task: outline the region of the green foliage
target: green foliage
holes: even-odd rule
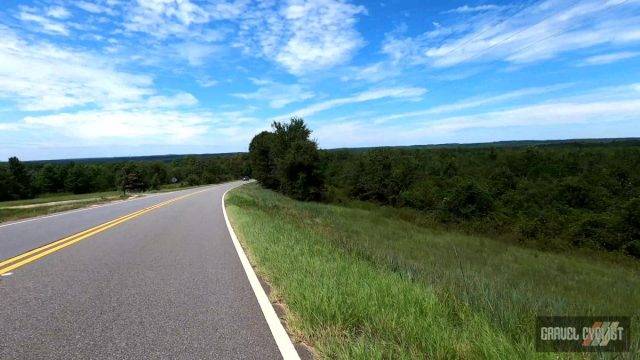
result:
[[[471,180],[467,180],[462,183],[457,185],[453,190],[450,196],[444,199],[444,204],[447,215],[451,215],[455,218],[468,220],[474,218],[487,216],[494,209],[494,200],[488,191]]]
[[[350,199],[397,207],[408,207],[422,211],[424,218],[433,224],[474,233],[495,235],[547,249],[567,249],[573,247],[585,247],[608,251],[622,251],[637,256],[637,242],[640,238],[640,148],[637,142],[614,142],[599,144],[564,144],[549,146],[526,147],[422,149],[408,148],[384,148],[356,151],[329,151],[321,153],[321,167],[330,193],[325,198],[330,201],[344,202]]]
[[[16,157],[10,157],[8,163],[9,179],[8,184],[10,189],[9,192],[14,199],[27,198],[31,198],[33,194],[31,183],[31,178],[24,164]]]
[[[631,240],[640,240],[640,196],[630,200],[624,205],[622,220],[623,219],[624,232],[625,231]]]
[[[276,166],[274,156],[274,151],[273,147],[275,142],[275,136],[272,132],[264,131],[253,137],[249,147],[249,157],[251,162],[252,176],[256,179],[265,187],[271,189],[279,189],[279,182],[275,172]]]
[[[249,158],[251,162],[252,174],[263,186],[275,190],[299,200],[317,200],[321,198],[324,188],[324,183],[320,167],[320,157],[316,142],[309,139],[311,132],[304,123],[302,118],[293,118],[287,123],[276,122],[272,124],[273,132],[264,131],[253,138],[249,147]]]
[[[10,159],[8,163],[0,164],[0,201],[27,199],[40,195],[67,192],[76,194],[122,190],[144,191],[151,189],[158,189],[164,185],[172,184],[173,177],[177,180],[177,185],[201,185],[231,180],[251,175],[249,160],[247,155],[232,155],[228,156],[189,156],[178,158],[171,162],[145,160],[141,161],[113,162],[97,161],[93,163],[84,161],[80,162],[51,162],[23,163],[15,157]]]

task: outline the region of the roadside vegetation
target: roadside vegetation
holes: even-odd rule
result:
[[[167,161],[149,160],[116,162],[96,161],[92,163],[67,161],[43,162],[22,162],[13,156],[7,163],[0,163],[0,222],[54,213],[126,198],[133,193],[147,193],[168,191],[238,179],[250,173],[249,163],[247,155],[221,155],[205,157],[188,156]]]
[[[254,177],[264,186],[299,200],[320,200],[331,203],[345,203],[357,200],[374,204],[421,211],[421,215],[413,218],[432,227],[488,236],[521,245],[556,252],[582,248],[605,252],[611,252],[640,257],[640,141],[634,140],[603,143],[569,143],[523,147],[429,148],[379,148],[361,150],[319,151],[302,119],[293,119],[288,123],[274,123],[272,132],[259,133],[252,141],[249,154]]]
[[[111,192],[106,192],[82,194],[44,194],[37,198],[25,200],[20,200],[0,202],[0,222],[16,220],[31,217],[51,214],[58,212],[76,209],[92,205],[96,205],[115,200],[125,199],[129,196],[125,196],[120,192],[113,191]]]
[[[210,184],[237,179],[250,173],[249,163],[246,155],[221,155],[204,157],[189,156],[167,161],[151,161],[147,160],[110,162],[98,161],[92,163],[68,161],[34,162],[22,162],[14,156],[6,163],[0,163],[0,201],[22,200],[70,194],[83,194],[114,191],[131,191],[136,192]]]
[[[640,266],[632,260],[617,262],[581,255],[558,254],[512,245],[486,237],[432,229],[407,218],[405,210],[350,203],[336,205],[297,201],[251,183],[227,194],[226,204],[233,226],[259,272],[272,286],[272,299],[285,303],[288,310],[286,320],[295,338],[310,344],[321,358],[365,359],[378,358],[469,358],[557,358],[559,354],[534,353],[533,333],[536,315],[632,315],[632,335],[640,332]],[[639,358],[639,337],[634,336],[633,352],[617,358]],[[586,354],[562,354],[563,358],[586,358]]]

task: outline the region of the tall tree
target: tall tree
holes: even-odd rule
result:
[[[320,158],[316,142],[310,139],[311,132],[301,118],[293,118],[287,123],[276,122],[272,123],[273,132],[262,132],[254,137],[249,148],[253,176],[265,187],[277,190],[285,194],[300,200],[315,200],[321,197],[323,186],[323,179],[319,166]]]
[[[16,157],[10,157],[8,167],[10,175],[13,180],[12,184],[13,186],[12,192],[14,197],[20,199],[27,198],[31,198],[33,195],[32,186],[32,182],[31,177],[24,164]]]
[[[249,148],[249,155],[251,166],[252,176],[264,186],[271,189],[278,189],[279,185],[280,185],[275,173],[275,160],[274,156],[275,136],[272,132],[264,131],[254,137],[251,142]]]

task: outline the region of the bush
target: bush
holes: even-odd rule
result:
[[[568,178],[559,185],[556,197],[565,205],[573,208],[584,209],[596,209],[601,205],[602,201],[596,188],[588,185],[581,181],[575,178]]]
[[[571,231],[572,243],[577,246],[583,246],[598,249],[605,249],[610,251],[619,249],[623,245],[623,241],[613,229],[614,220],[609,217],[600,215],[586,215],[588,216],[579,222]]]
[[[628,254],[638,258],[640,258],[640,240],[634,240],[626,245],[626,249],[625,249]]]
[[[468,180],[458,185],[454,190],[449,198],[445,201],[446,210],[455,217],[462,219],[470,219],[488,215],[494,209],[494,201],[490,193],[484,188],[472,181]]]
[[[640,196],[630,200],[624,205],[622,218],[623,222],[624,229],[628,236],[630,240],[640,240]]]
[[[409,189],[400,193],[400,201],[398,205],[405,206],[421,210],[428,210],[436,208],[437,201],[434,192],[435,188],[435,184],[428,180],[423,179],[411,185]]]

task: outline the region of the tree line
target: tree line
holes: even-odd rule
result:
[[[64,193],[72,193],[77,194],[106,191],[146,191],[160,188],[164,185],[189,186],[216,183],[236,179],[250,174],[250,166],[247,155],[242,155],[204,157],[188,156],[176,159],[170,162],[156,161],[137,161],[88,163],[82,162],[22,162],[16,157],[10,158],[8,162],[0,165],[0,201],[26,199],[45,194]]]
[[[617,251],[640,257],[640,143],[636,141],[595,144],[566,144],[542,146],[486,148],[380,148],[361,151],[345,150],[335,151],[319,150],[303,120],[294,119],[288,123],[273,123],[273,131],[259,133],[251,142],[249,156],[254,177],[264,186],[300,200],[320,200],[334,203],[360,201],[415,210],[422,223],[475,233],[501,237],[541,248],[556,250],[584,247],[606,251]]]

